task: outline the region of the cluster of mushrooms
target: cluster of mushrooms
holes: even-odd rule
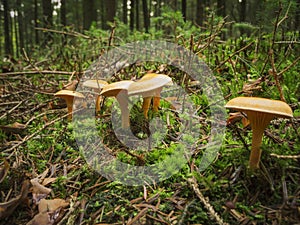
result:
[[[92,88],[95,92],[100,93],[97,97],[96,102],[96,112],[100,112],[100,104],[102,96],[107,97],[115,97],[120,105],[122,120],[122,128],[129,128],[130,126],[128,103],[128,97],[134,95],[141,95],[143,98],[143,103],[142,107],[145,118],[148,118],[148,113],[152,98],[153,100],[153,111],[157,112],[160,104],[160,95],[162,88],[166,85],[172,84],[172,80],[169,76],[162,74],[149,73],[145,75],[138,81],[127,80],[116,82],[109,84],[105,81],[99,80],[88,80],[83,83],[84,87]],[[225,106],[226,108],[242,112],[246,114],[251,126],[252,132],[252,144],[249,162],[250,169],[258,169],[261,155],[261,147],[262,139],[265,128],[269,125],[270,121],[277,117],[288,118],[292,118],[293,114],[292,110],[288,104],[282,101],[256,97],[237,97],[230,100]],[[66,100],[69,114],[69,120],[72,120],[72,106],[74,97],[80,98],[84,98],[83,94],[74,91],[66,90],[61,90],[54,95],[60,97]]]
[[[145,118],[148,118],[148,113],[150,106],[152,98],[153,100],[153,111],[157,112],[159,107],[160,101],[160,94],[164,86],[172,84],[172,79],[168,76],[163,74],[149,73],[138,80],[137,81],[127,80],[120,81],[109,84],[105,81],[101,80],[88,80],[83,83],[83,86],[94,90],[94,92],[98,93],[96,100],[96,112],[97,114],[100,110],[101,97],[115,97],[120,105],[122,120],[122,128],[126,129],[130,127],[129,113],[128,104],[128,97],[135,95],[141,95],[143,98],[143,103],[142,107]],[[80,93],[75,91],[65,90],[61,90],[54,95],[61,98],[66,99],[69,115],[68,119],[71,120],[72,118],[72,109],[73,101],[74,97],[80,98],[84,98],[84,95]]]

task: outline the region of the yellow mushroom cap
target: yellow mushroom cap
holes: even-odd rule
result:
[[[249,111],[266,113],[271,114],[277,117],[289,118],[293,117],[293,113],[292,110],[288,104],[282,101],[256,97],[238,97],[229,101],[225,106],[226,108],[233,109],[238,111],[242,111],[249,112]]]
[[[131,84],[128,90],[128,94],[130,95],[134,95],[139,94],[150,92],[154,90],[162,87],[170,83],[172,80],[169,76],[162,74],[161,74],[150,73],[145,75],[139,80],[138,81]]]
[[[60,97],[62,98],[67,97],[71,97],[84,98],[84,95],[78,92],[69,90],[61,90],[59,91],[54,94],[56,97]]]
[[[128,90],[129,86],[133,83],[134,83],[134,81],[128,80],[123,80],[125,81],[120,81],[109,84],[103,87],[103,88],[100,94],[101,95],[108,97],[113,96],[117,96],[120,91],[123,90]]]
[[[101,89],[105,86],[109,84],[105,81],[101,80],[85,80],[87,81],[83,82],[83,86],[86,87],[92,88],[95,89]]]

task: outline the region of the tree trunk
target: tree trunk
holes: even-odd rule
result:
[[[128,23],[128,17],[127,19],[128,14],[127,5],[127,0],[123,0],[122,8],[123,14],[123,23],[126,24]]]
[[[39,8],[37,0],[34,0],[34,23],[35,27],[38,27],[39,20],[38,17],[39,19],[38,12],[38,6]],[[39,31],[37,30],[35,30],[35,44],[37,44],[38,45],[40,41],[39,38]]]
[[[135,11],[135,15],[136,19],[135,17],[136,22],[135,20],[136,24],[136,30],[140,30],[140,22],[139,13],[140,15],[139,10],[139,0],[137,0],[136,2],[135,0],[135,5],[136,9]]]
[[[223,17],[223,19],[226,15],[226,0],[217,0],[217,15]]]
[[[20,52],[22,52],[22,50],[25,46],[24,45],[24,26],[23,21],[24,17],[23,14],[24,12],[21,6],[21,0],[17,0],[17,5],[18,15],[17,20],[18,18],[18,25],[19,47]]]
[[[61,23],[64,27],[65,26],[67,25],[66,14],[66,0],[61,0],[61,13],[60,15]]]
[[[97,14],[95,6],[95,4],[94,0],[83,0],[83,29],[88,31],[93,22],[97,21]]]
[[[186,0],[182,0],[182,9],[181,7],[182,11],[182,15],[185,22],[186,22],[186,16],[187,2]]]
[[[9,30],[10,25],[9,16],[9,11],[8,0],[2,0],[3,7],[4,13],[4,30],[5,48],[5,54],[9,55],[13,55],[12,48],[12,42],[10,34],[10,28]]]
[[[43,18],[43,22],[44,28],[50,29],[52,27],[53,21],[53,9],[52,5],[51,0],[42,0]],[[50,42],[52,41],[52,36],[50,32],[45,32],[44,35],[44,43],[45,45]]]
[[[196,13],[196,23],[200,26],[202,27],[204,22],[205,14],[204,16],[205,1],[201,0],[197,0]]]
[[[240,12],[240,22],[246,22],[246,7],[247,5],[246,0],[242,0],[240,4],[241,5]]]
[[[150,17],[149,13],[148,8],[147,0],[143,0],[142,3],[143,3],[142,7],[143,5],[143,12],[144,20],[144,24],[145,32],[147,33],[149,32],[150,22]]]
[[[111,27],[108,24],[108,22],[113,22],[114,20],[114,18],[116,14],[116,0],[105,0],[104,2],[104,6],[106,14],[105,21],[106,19],[104,26],[105,29],[109,29]]]
[[[130,0],[130,7],[131,5],[130,12],[130,30],[133,31],[134,29],[134,21],[135,23],[134,18],[135,4],[135,0]]]
[[[299,35],[300,25],[300,0],[297,0],[296,5],[297,3],[297,7],[295,15],[295,28],[294,26],[295,31],[297,31]]]

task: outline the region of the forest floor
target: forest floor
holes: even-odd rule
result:
[[[219,48],[221,53],[210,51],[215,57],[213,71],[222,89],[225,102],[236,96],[248,95],[276,98],[280,97],[278,89],[282,88],[288,103],[294,112],[293,119],[274,119],[265,131],[262,146],[263,151],[259,170],[249,170],[248,163],[251,146],[252,131],[249,126],[243,126],[241,122],[243,115],[230,114],[230,119],[224,122],[226,127],[221,147],[213,161],[206,169],[200,172],[198,166],[211,133],[210,109],[211,103],[207,102],[199,84],[184,80],[186,75],[172,67],[159,64],[145,64],[138,62],[126,69],[117,72],[116,80],[124,78],[128,79],[145,74],[150,71],[167,74],[179,85],[186,84],[185,89],[193,103],[199,108],[195,117],[199,124],[200,138],[193,141],[197,144],[193,153],[176,173],[162,181],[133,186],[110,179],[97,172],[87,161],[84,154],[76,141],[75,122],[68,121],[65,101],[54,96],[55,93],[82,76],[82,72],[72,72],[60,68],[53,59],[40,61],[26,58],[14,65],[14,71],[0,73],[0,150],[0,224],[187,224],[256,224],[281,225],[300,224],[300,106],[299,62],[299,52],[296,48],[291,52],[276,57],[290,57],[285,63],[278,64],[279,86],[274,77],[274,73],[263,73],[263,77],[255,76],[250,79],[247,75],[253,73],[253,68],[259,70],[265,62],[266,55],[252,59],[252,67],[247,69],[246,57],[252,54],[255,44],[241,42],[230,52],[224,54],[225,44]],[[115,135],[111,120],[113,99],[105,99],[100,113],[95,118],[97,128],[110,155],[131,165],[149,165],[158,162],[176,151],[178,128],[183,122],[166,101],[162,100],[159,115],[168,126],[168,134],[155,150],[148,152],[140,152],[123,146]],[[136,103],[137,111],[132,111],[131,122],[136,134],[147,135],[147,123],[139,109],[142,105],[140,100]],[[74,58],[63,61],[71,64]],[[65,57],[59,55],[56,59]],[[274,68],[271,62],[270,69]]]

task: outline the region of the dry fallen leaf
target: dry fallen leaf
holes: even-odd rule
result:
[[[48,211],[49,212],[57,210],[59,208],[64,208],[68,206],[69,204],[69,202],[63,199],[61,199],[55,198],[57,199],[45,200],[47,199],[42,199],[39,204],[38,206],[39,212],[44,212]]]
[[[62,213],[65,213],[62,209],[66,208],[69,204],[69,202],[63,199],[53,199],[51,200],[41,199],[38,206],[39,212],[33,219],[26,224],[27,225],[49,225],[56,224],[61,218]]]
[[[41,199],[46,198],[48,195],[52,190],[52,189],[46,187],[39,183],[37,178],[35,178],[31,180],[30,181],[32,185],[32,194],[34,203],[37,204],[39,203]]]
[[[25,124],[21,124],[21,123],[16,122],[11,125],[2,125],[1,124],[0,129],[7,133],[20,134],[25,131],[26,127],[26,125]]]
[[[29,188],[30,184],[28,180],[25,180],[22,185],[21,191],[19,195],[16,197],[8,201],[9,202],[0,203],[0,219],[3,219],[9,217],[14,211],[20,203],[24,201],[27,197],[29,190]]]
[[[60,209],[56,210],[58,211],[50,212],[43,212],[39,213],[30,221],[25,225],[52,225],[58,222],[55,220],[58,218]]]
[[[64,90],[68,90],[75,91],[76,89],[76,85],[77,87],[78,81],[76,80],[74,80],[65,85],[63,87]]]
[[[1,164],[0,171],[0,183],[3,181],[7,174],[9,170],[10,166],[8,162],[4,159],[4,162],[2,166]]]
[[[229,114],[229,118],[227,120],[227,125],[235,124],[237,122],[242,121],[243,127],[246,127],[250,125],[250,121],[248,119],[244,114],[240,112],[235,112],[237,113],[231,113]]]

